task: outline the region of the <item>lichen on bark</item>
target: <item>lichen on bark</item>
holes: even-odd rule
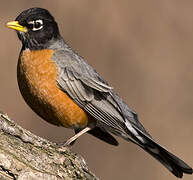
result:
[[[54,180],[63,179],[67,180],[82,179],[89,180],[91,179],[96,180],[98,179],[89,169],[84,159],[79,155],[73,152],[68,148],[58,148],[56,144],[35,135],[19,126],[13,121],[4,113],[0,112],[0,179],[6,180],[11,179],[26,180],[39,180],[37,179],[46,180]]]

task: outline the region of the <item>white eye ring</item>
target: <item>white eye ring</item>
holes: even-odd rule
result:
[[[32,24],[33,26],[32,30],[35,31],[39,30],[43,28],[43,20],[37,20],[33,21],[29,21],[28,24]]]

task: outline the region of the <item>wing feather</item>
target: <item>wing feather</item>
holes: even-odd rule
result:
[[[126,125],[131,124],[131,127],[135,126],[141,130],[148,135],[149,135],[138,120],[135,112],[124,103],[122,99],[114,92],[112,87],[109,86],[93,68],[89,65],[80,57],[75,54],[70,52],[70,49],[66,49],[61,52],[55,51],[53,58],[59,65],[59,78],[58,83],[59,87],[71,97],[76,103],[97,120],[97,126],[104,127],[117,135],[124,135],[128,137],[128,129]]]

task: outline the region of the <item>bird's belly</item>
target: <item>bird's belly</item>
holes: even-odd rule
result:
[[[47,121],[53,124],[71,128],[78,128],[86,126],[88,122],[88,117],[85,111],[84,111],[76,104],[69,98],[69,96],[60,89],[57,84],[57,78],[58,74],[57,67],[51,59],[52,53],[53,55],[53,50],[36,50],[32,51],[28,50],[24,50],[20,56],[18,64],[18,82],[21,93],[23,97],[29,106],[39,115]]]

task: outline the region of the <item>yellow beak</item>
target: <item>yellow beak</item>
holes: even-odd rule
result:
[[[20,25],[18,21],[10,21],[12,22],[8,22],[6,25],[7,27],[15,30],[23,32],[27,32],[29,30],[25,27]]]

